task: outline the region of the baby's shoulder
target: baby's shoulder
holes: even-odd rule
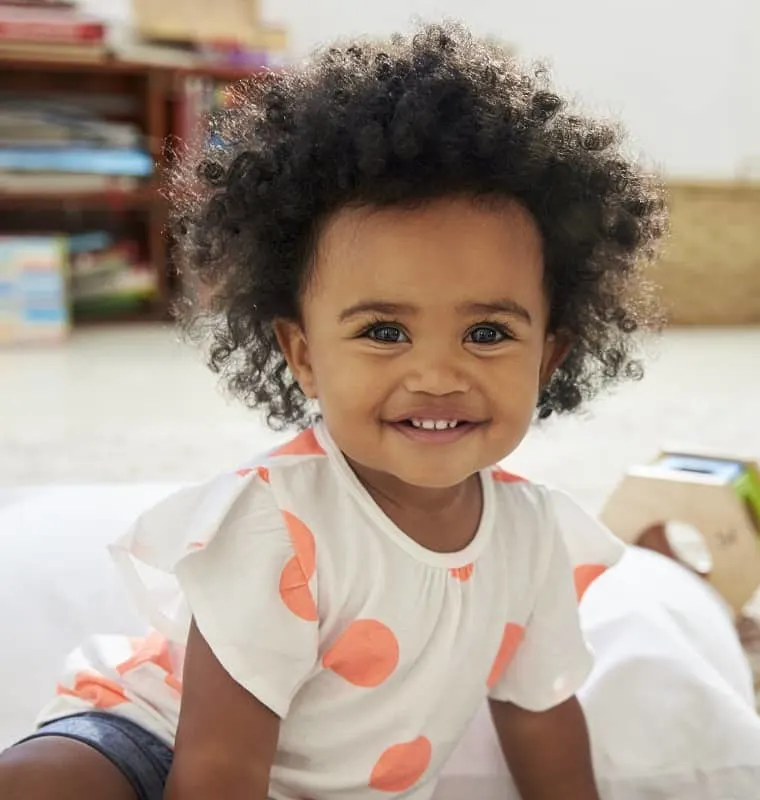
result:
[[[502,520],[510,519],[524,530],[526,526],[538,532],[544,531],[553,526],[555,521],[553,503],[556,490],[515,473],[506,470],[500,466],[495,466],[489,472],[497,518]]]
[[[494,486],[496,527],[498,535],[494,539],[510,549],[510,556],[517,552],[537,562],[557,561],[550,556],[558,548],[566,552],[570,565],[577,573],[576,577],[588,574],[599,574],[619,560],[625,549],[623,543],[608,530],[593,513],[586,509],[563,490],[527,480],[497,467],[492,473]]]
[[[561,530],[567,526],[573,527],[597,524],[590,513],[582,509],[580,505],[564,491],[553,486],[534,481],[497,466],[490,470],[490,474],[497,512],[503,515],[511,515],[523,525],[533,525],[538,530],[557,529]]]
[[[221,533],[244,528],[247,537],[288,530],[290,517],[295,517],[305,508],[315,503],[328,477],[320,462],[325,454],[311,429],[284,444],[247,461],[244,465],[220,472],[205,481],[187,486],[169,495],[138,518],[131,534],[144,542],[170,544],[174,555],[178,549],[202,549]]]

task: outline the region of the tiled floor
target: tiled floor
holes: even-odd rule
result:
[[[0,351],[0,486],[55,482],[198,479],[242,461],[281,438],[267,430],[253,413],[226,402],[216,390],[214,377],[205,370],[196,353],[180,343],[168,327],[91,328],[74,336],[70,343],[53,349]],[[627,386],[593,404],[587,417],[558,420],[533,431],[511,460],[512,468],[571,491],[593,511],[629,464],[650,458],[662,443],[672,440],[736,449],[760,456],[760,329],[670,331],[661,341],[644,382]]]

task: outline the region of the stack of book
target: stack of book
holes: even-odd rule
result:
[[[98,112],[98,98],[94,96],[64,98],[40,95],[0,93],[0,193],[59,193],[135,189],[153,170],[153,160],[143,148],[143,136],[138,126],[132,123],[111,121]],[[107,107],[110,99],[104,98]]]
[[[12,2],[0,2],[0,57],[58,61],[65,60],[98,60],[104,57],[106,50],[106,27],[102,20],[80,13],[72,0],[16,0]]]
[[[0,345],[61,340],[69,333],[73,320],[120,318],[132,312],[142,312],[156,300],[158,291],[156,271],[143,263],[137,243],[129,240],[121,240],[104,231],[91,231],[74,235],[0,235]]]
[[[0,345],[22,343],[49,342],[64,339],[70,330],[71,320],[67,287],[68,261],[67,241],[65,236],[0,236]]]
[[[288,30],[282,26],[270,24],[263,19],[259,0],[215,0],[211,6],[206,0],[132,0],[136,29],[144,45],[191,45],[197,50],[197,65],[227,68],[233,71],[253,71],[262,67],[280,68],[288,62]]]
[[[134,241],[119,239],[104,231],[93,231],[71,236],[68,241],[69,263],[69,294],[72,312],[75,318],[82,319],[97,318],[102,319],[141,311],[156,298],[158,290],[156,272],[141,261],[139,245]]]
[[[134,189],[140,179],[153,173],[153,161],[142,147],[142,135],[137,125],[115,121],[123,109],[112,109],[115,98],[100,98],[84,93],[80,96],[0,92],[0,193],[32,194]],[[105,47],[105,27],[102,22],[80,13],[71,1],[32,0],[11,2],[0,0],[0,58],[51,60],[77,60],[101,58]]]

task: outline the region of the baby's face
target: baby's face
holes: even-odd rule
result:
[[[555,338],[546,334],[548,308],[543,283],[543,259],[540,235],[530,215],[518,205],[488,206],[465,199],[446,199],[414,209],[349,209],[339,212],[328,223],[320,239],[312,279],[302,301],[303,329],[291,325],[281,337],[297,379],[307,394],[318,398],[325,422],[337,445],[357,467],[389,475],[415,486],[450,487],[500,460],[519,444],[531,423],[542,381],[548,379],[561,354]]]

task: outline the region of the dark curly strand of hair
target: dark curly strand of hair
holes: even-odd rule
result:
[[[359,42],[322,51],[302,70],[267,73],[236,86],[230,107],[214,115],[203,152],[187,154],[171,178],[172,225],[181,253],[181,270],[195,274],[207,289],[205,302],[191,305],[180,312],[186,331],[208,345],[209,364],[244,403],[264,410],[272,427],[309,425],[309,409],[278,348],[271,323],[277,318],[299,319],[299,298],[324,219],[346,205],[382,206],[412,204],[450,195],[509,197],[518,200],[533,214],[543,236],[551,328],[572,337],[572,352],[539,398],[538,417],[574,410],[606,385],[641,374],[632,334],[655,321],[656,310],[642,273],[667,225],[660,183],[623,154],[618,128],[576,113],[552,89],[545,71],[524,72],[511,54],[476,39],[456,23],[422,27],[415,35],[382,42]]]

